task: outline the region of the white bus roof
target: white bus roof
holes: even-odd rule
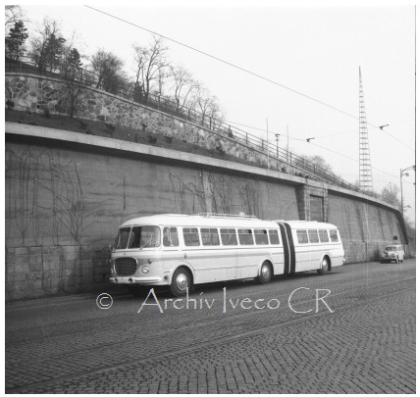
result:
[[[313,221],[290,220],[275,220],[275,222],[277,222],[286,223],[290,225],[292,229],[321,229],[325,228],[330,229],[337,229],[337,226],[333,225],[333,224],[321,222]]]
[[[207,217],[196,215],[164,214],[159,215],[154,215],[143,217],[135,218],[127,221],[122,224],[121,227],[137,225],[154,225],[177,226],[191,226],[220,227],[277,227],[278,225],[271,221],[260,220],[256,218],[236,217],[235,216],[229,217]]]
[[[137,225],[142,226],[160,225],[169,226],[184,226],[219,227],[278,227],[277,222],[288,223],[293,229],[298,228],[337,228],[334,225],[320,222],[292,221],[276,220],[274,221],[260,220],[256,218],[234,216],[230,217],[212,216],[207,217],[198,215],[168,214],[160,214],[158,215],[153,215],[131,219],[123,223],[120,227],[125,227]]]

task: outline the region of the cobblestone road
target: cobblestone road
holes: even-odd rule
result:
[[[280,277],[267,285],[256,285],[251,282],[199,287],[192,294],[187,308],[185,299],[177,302],[165,300],[171,298],[156,290],[160,308],[152,296],[142,308],[145,298],[134,298],[122,293],[114,294],[113,306],[108,310],[100,310],[96,304],[96,296],[82,295],[13,303],[6,306],[6,393],[39,393],[415,393],[415,260],[408,260],[401,264],[370,263],[344,266],[321,278],[314,273],[299,274],[293,277]]]

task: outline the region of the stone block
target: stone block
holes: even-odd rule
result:
[[[95,280],[93,280],[95,284],[99,284],[107,282],[106,281],[106,275],[105,275],[101,273],[97,274],[95,274],[94,279]]]
[[[29,248],[27,247],[17,247],[19,248],[15,248],[15,254],[18,256],[28,255],[29,253]]]
[[[63,250],[62,255],[63,253],[63,257],[66,263],[76,261],[80,259],[80,254],[78,250]]]
[[[93,252],[84,252],[82,253],[81,253],[79,258],[81,261],[85,261],[90,260],[92,263],[93,257]]]
[[[68,276],[67,276],[64,283],[65,287],[65,288],[72,287],[76,286],[76,276],[74,275],[70,275]]]
[[[27,280],[27,276],[28,272],[22,272],[18,271],[20,272],[15,272],[12,274],[9,273],[8,276],[9,282],[12,284],[16,284],[21,285],[22,283],[20,282],[23,282]]]
[[[13,247],[10,248],[6,247],[6,255],[15,255],[16,251],[17,250]]]
[[[10,267],[15,265],[16,261],[16,256],[15,254],[11,254],[7,253],[6,256],[6,267]]]
[[[43,282],[42,279],[37,279],[32,281],[32,287],[37,290],[42,290],[43,286]]]
[[[43,261],[42,256],[31,256],[30,258],[29,267],[31,272],[41,273],[43,269]]]
[[[61,249],[63,253],[63,254],[78,253],[79,253],[82,248],[80,245],[63,245],[62,247],[61,245]]]

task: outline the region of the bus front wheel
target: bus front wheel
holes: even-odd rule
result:
[[[258,280],[261,284],[265,284],[270,282],[271,279],[273,274],[271,266],[268,262],[264,262],[262,265],[258,279]]]
[[[329,266],[329,259],[326,257],[325,256],[322,260],[321,264],[321,268],[317,270],[318,274],[320,275],[324,275],[328,272]]]
[[[178,268],[173,275],[171,284],[170,289],[173,295],[177,297],[185,296],[187,288],[190,289],[192,284],[191,277],[189,271],[184,268]]]

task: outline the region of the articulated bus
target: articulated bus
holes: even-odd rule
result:
[[[111,255],[111,273],[110,282],[127,286],[134,295],[138,295],[141,286],[168,286],[174,296],[184,296],[188,287],[191,291],[195,285],[214,282],[244,279],[255,279],[263,284],[270,282],[273,276],[315,270],[321,275],[344,263],[344,251],[339,232],[336,226],[327,223],[298,221],[264,221],[253,217],[211,214],[189,215],[163,214],[133,219],[121,224]]]

